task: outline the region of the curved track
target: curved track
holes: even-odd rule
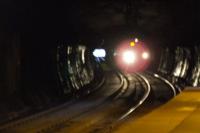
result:
[[[137,74],[138,78],[141,78],[139,79],[140,81],[140,82],[144,82],[146,86],[145,88],[144,86],[145,91],[144,94],[137,104],[130,108],[124,115],[119,118],[119,120],[121,120],[128,116],[130,114],[140,106],[143,104],[150,94],[151,88],[149,81],[142,75],[141,74]],[[142,79],[144,81],[141,81]]]
[[[104,85],[97,90],[86,97],[81,98],[76,101],[69,104],[66,104],[52,111],[47,111],[31,117],[11,123],[5,125],[0,127],[0,132],[9,133],[27,133],[25,132],[34,133],[52,133],[56,132],[59,133],[66,132],[79,133],[84,131],[84,133],[90,133],[103,132],[113,127],[114,124],[118,123],[127,118],[138,108],[142,106],[146,101],[151,100],[151,94],[156,90],[153,84],[156,77],[138,74],[129,75],[117,74],[110,71],[106,76]]]

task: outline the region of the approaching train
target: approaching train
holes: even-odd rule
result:
[[[150,60],[150,52],[146,45],[141,41],[138,40],[140,39],[135,38],[133,39],[126,40],[121,42],[115,50],[114,55],[114,57],[117,67],[123,71],[124,72],[128,72],[128,73],[132,72],[136,72],[143,71],[148,67]]]

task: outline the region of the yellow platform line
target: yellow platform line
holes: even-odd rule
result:
[[[200,133],[200,91],[192,91],[186,90],[170,101],[164,105],[156,109],[150,113],[136,120],[131,120],[126,123],[122,125],[116,130],[115,129],[114,133],[130,133],[134,132],[139,133]]]

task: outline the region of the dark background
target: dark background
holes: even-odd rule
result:
[[[99,46],[103,38],[105,39],[105,43],[113,46],[112,40],[114,41],[117,39],[132,35],[140,37],[146,41],[147,45],[151,48],[155,55],[162,48],[168,46],[172,48],[178,45],[190,47],[198,44],[199,38],[200,4],[199,0],[166,1],[154,0],[102,0],[96,1],[88,0],[80,1],[76,0],[70,1],[42,1],[20,0],[1,0],[0,5],[0,63],[0,98],[4,100],[8,98],[13,94],[20,92],[19,94],[28,97],[26,94],[37,94],[41,92],[45,92],[52,97],[59,95],[57,90],[56,53],[56,49],[57,45],[62,43],[77,44],[75,43],[81,41],[86,45],[90,47]]]

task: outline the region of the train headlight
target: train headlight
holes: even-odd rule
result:
[[[132,51],[125,51],[124,53],[123,51],[122,57],[123,61],[127,64],[133,64],[135,62],[136,58],[136,54]]]
[[[142,54],[142,58],[146,60],[147,59],[149,59],[149,53],[147,52],[143,52]]]

